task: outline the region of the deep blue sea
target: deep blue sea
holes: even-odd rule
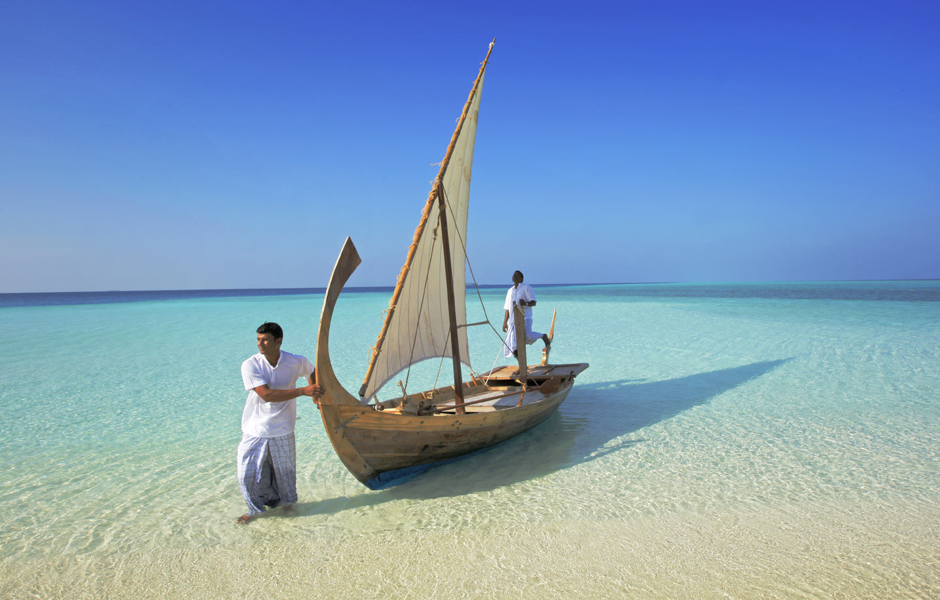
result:
[[[940,281],[900,282],[536,286],[535,329],[546,332],[557,309],[552,361],[591,363],[557,414],[533,430],[492,450],[437,468],[389,489],[372,492],[357,482],[336,458],[313,403],[300,401],[297,434],[300,503],[294,516],[274,512],[242,528],[233,524],[244,508],[235,478],[235,454],[245,396],[239,364],[256,351],[254,329],[264,321],[278,321],[285,330],[284,350],[313,357],[323,290],[253,290],[0,295],[0,327],[8,333],[0,350],[0,448],[0,597],[81,598],[670,598],[940,598]],[[335,313],[330,345],[334,368],[347,389],[358,390],[391,290],[344,291]],[[470,329],[471,358],[476,372],[504,363],[497,334],[487,326]],[[505,288],[482,288],[485,313],[499,330]],[[433,360],[412,372],[409,389],[434,385],[439,365]],[[468,293],[468,321],[485,319],[474,291]]]

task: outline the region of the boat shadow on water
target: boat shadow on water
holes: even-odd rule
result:
[[[661,381],[629,380],[576,385],[566,402],[543,423],[528,432],[498,445],[452,461],[443,468],[434,468],[400,481],[395,486],[371,493],[295,505],[300,516],[335,513],[396,500],[420,500],[485,492],[501,487],[547,476],[553,473],[644,442],[644,438],[628,439],[624,437],[708,402],[713,398],[755,379],[793,359],[766,361]]]

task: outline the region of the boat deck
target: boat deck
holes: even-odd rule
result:
[[[589,367],[587,363],[553,365],[529,365],[524,391],[517,366],[504,366],[474,377],[473,381],[464,383],[464,409],[466,413],[492,412],[520,406],[526,405],[538,402],[554,395],[559,386],[570,386],[575,376]],[[431,414],[439,416],[455,414],[453,385],[420,393],[379,402],[378,410],[396,414],[426,415]]]
[[[522,405],[534,403],[546,398],[558,388],[557,384],[545,393],[539,389],[540,385],[552,379],[559,381],[573,378],[588,368],[588,363],[575,363],[571,364],[547,365],[536,365],[528,366],[527,381],[527,391],[523,392],[519,379],[519,366],[504,366],[492,370],[479,376],[478,380],[485,382],[490,389],[465,398],[465,401],[472,404],[465,407],[466,412],[488,412],[519,406],[520,396]],[[448,404],[453,405],[453,400],[435,406],[439,410],[448,410]]]
[[[542,381],[556,377],[572,377],[576,376],[588,368],[588,363],[574,363],[570,364],[527,365],[527,379],[531,381]],[[490,385],[498,385],[504,382],[518,382],[520,368],[516,365],[508,365],[499,367],[478,376],[481,380],[485,381]]]
[[[522,395],[522,404],[525,405],[545,399],[546,395],[537,389],[527,391],[523,394],[522,390],[508,392],[504,389],[494,389],[465,398],[466,402],[473,402],[473,404],[465,407],[466,413],[485,412],[490,412],[519,406],[519,400]],[[448,403],[452,411],[452,402],[435,405],[438,410],[445,411],[449,408]]]

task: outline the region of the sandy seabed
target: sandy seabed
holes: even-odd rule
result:
[[[354,534],[328,545],[317,535],[291,534],[287,518],[274,536],[267,533],[264,518],[248,526],[237,542],[208,547],[116,555],[80,554],[28,560],[7,557],[2,566],[1,596],[8,598],[564,598],[927,598],[940,598],[940,506],[888,506],[854,503],[787,507],[739,513],[724,512],[680,514],[602,521],[559,522],[516,528],[467,540],[452,532],[419,531]]]

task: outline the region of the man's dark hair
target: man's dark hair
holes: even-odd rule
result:
[[[515,279],[517,275],[520,281],[520,282],[524,281],[524,277],[521,271],[517,270],[516,270],[513,275],[513,279]]]
[[[261,334],[271,334],[275,339],[275,340],[283,338],[283,331],[281,327],[276,323],[270,322],[266,322],[257,328],[256,333]]]

